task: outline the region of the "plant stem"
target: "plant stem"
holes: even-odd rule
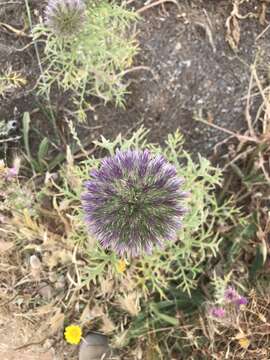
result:
[[[56,123],[56,119],[51,105],[49,91],[50,90],[46,89],[46,96],[48,104],[50,116],[50,118],[54,131],[56,137],[56,141],[59,142],[59,133],[58,128]],[[43,79],[44,72],[42,67],[40,55],[39,53],[37,44],[35,39],[33,39],[33,41],[37,58],[38,62],[39,70],[40,68],[41,78],[42,82],[44,82],[44,77]],[[27,14],[31,30],[32,32],[33,26],[30,9],[28,0],[25,0],[25,4],[27,12]]]

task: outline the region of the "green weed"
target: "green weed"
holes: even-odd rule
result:
[[[27,81],[24,76],[20,73],[15,71],[13,71],[11,67],[8,67],[5,71],[1,71],[0,76],[0,97],[4,97],[9,94],[13,92],[15,89],[20,88],[26,85]]]
[[[39,90],[42,94],[50,92],[55,83],[60,90],[72,92],[72,100],[76,109],[76,116],[81,120],[85,120],[85,111],[91,109],[91,105],[87,100],[90,95],[96,96],[102,99],[106,102],[114,100],[116,105],[123,106],[124,102],[124,96],[127,92],[127,85],[124,80],[127,69],[131,67],[133,58],[138,50],[137,43],[134,35],[130,29],[130,25],[137,19],[137,15],[133,12],[127,10],[122,7],[115,4],[104,1],[98,3],[92,2],[87,5],[86,16],[86,20],[82,25],[81,31],[75,36],[64,38],[60,37],[55,34],[44,24],[37,25],[34,29],[34,41],[42,41],[43,37],[46,36],[43,62],[46,66],[41,76],[39,84]]]

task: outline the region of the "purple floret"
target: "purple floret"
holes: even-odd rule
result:
[[[239,298],[239,294],[238,293],[233,287],[230,287],[225,290],[224,295],[225,300],[229,301],[230,302],[234,302]]]
[[[214,307],[210,309],[210,315],[216,318],[224,318],[224,317],[226,313],[224,308],[220,307]]]
[[[235,304],[239,307],[242,305],[247,305],[248,303],[248,302],[247,298],[246,298],[242,296],[240,296],[235,302]]]
[[[5,175],[6,179],[6,180],[10,181],[8,180],[12,180],[12,179],[17,177],[18,175],[18,169],[15,167],[11,167],[13,168],[8,168]]]
[[[149,254],[155,245],[162,246],[165,239],[175,239],[182,224],[182,220],[185,210],[182,204],[186,194],[182,190],[183,180],[177,176],[177,170],[161,155],[153,155],[148,151],[128,150],[126,151],[117,151],[116,155],[103,159],[99,168],[90,172],[90,180],[85,182],[85,192],[82,197],[83,206],[86,220],[90,231],[98,240],[103,247],[112,249],[122,256],[125,252],[135,257],[143,251]]]
[[[236,305],[238,307],[240,307],[242,305],[247,305],[248,301],[246,298],[240,295],[239,294],[233,287],[229,287],[229,288],[225,290],[224,296],[225,300]]]

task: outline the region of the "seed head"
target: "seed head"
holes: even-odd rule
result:
[[[177,231],[181,226],[185,210],[181,204],[186,195],[180,188],[184,181],[178,177],[175,167],[167,162],[163,156],[158,155],[154,156],[148,151],[129,150],[124,152],[118,150],[115,156],[103,159],[99,168],[90,173],[90,180],[85,183],[85,192],[82,197],[86,220],[90,231],[99,241],[104,248],[109,248],[115,251],[121,256],[125,253],[136,256],[143,251],[150,253],[155,244],[161,246],[164,240],[176,238]]]
[[[57,35],[61,37],[69,37],[75,35],[81,31],[83,22],[84,22],[85,18],[86,7],[83,0],[49,0],[48,4],[45,11],[45,20],[48,27]]]

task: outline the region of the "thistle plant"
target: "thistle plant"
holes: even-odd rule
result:
[[[86,111],[93,108],[89,100],[89,96],[95,96],[101,98],[105,103],[112,100],[119,106],[124,105],[124,96],[127,92],[127,85],[124,80],[127,69],[131,66],[133,57],[137,52],[137,44],[135,36],[131,30],[131,26],[138,17],[134,12],[126,10],[122,6],[105,1],[95,2],[85,2],[81,0],[49,0],[45,13],[45,22],[34,27],[34,41],[44,41],[45,35],[44,61],[43,70],[39,83],[39,93],[49,95],[53,86],[71,94],[71,99],[75,107],[74,112],[79,120],[85,120]]]
[[[12,94],[13,91],[26,85],[27,81],[21,73],[14,71],[13,70],[11,66],[9,66],[6,70],[2,71],[1,69],[0,78],[0,97],[1,97],[5,98],[7,94]],[[1,130],[1,123],[0,125],[0,132]]]
[[[176,287],[190,293],[195,288],[199,274],[208,269],[212,258],[218,254],[220,244],[223,239],[223,230],[228,223],[232,229],[235,217],[237,226],[245,226],[245,222],[231,199],[221,203],[217,202],[214,189],[222,184],[221,171],[211,165],[209,161],[201,157],[195,162],[183,148],[183,138],[179,132],[168,136],[164,148],[146,142],[147,130],[141,128],[126,140],[120,136],[113,140],[103,138],[94,142],[97,148],[107,152],[107,158],[91,157],[75,166],[63,168],[61,194],[69,201],[73,228],[68,234],[68,240],[79,245],[87,260],[87,265],[81,269],[85,284],[93,283],[93,287],[108,277],[111,270],[116,268],[120,260],[117,253],[130,253],[134,255],[141,251],[140,256],[130,259],[127,271],[133,282],[146,296],[156,294],[166,298],[169,290]],[[105,251],[104,246],[117,251]],[[83,209],[80,203],[83,197]],[[89,237],[89,230],[94,235]],[[144,171],[143,163],[148,170]],[[152,250],[151,255],[146,252]],[[185,209],[189,209],[184,215]]]
[[[117,151],[115,155],[104,159],[101,163],[100,168],[90,172],[91,179],[85,183],[86,192],[83,196],[83,205],[90,231],[100,242],[103,247],[113,249],[122,256],[125,252],[135,257],[143,251],[150,253],[155,245],[161,246],[164,240],[177,238],[177,231],[181,227],[183,215],[185,211],[182,204],[186,194],[182,189],[183,180],[177,174],[177,169],[160,155],[153,156],[149,151],[129,150],[125,151]]]
[[[69,37],[77,35],[81,31],[83,24],[86,19],[86,6],[82,0],[50,0],[46,8],[45,13],[46,24],[51,31],[57,36],[62,37]]]

